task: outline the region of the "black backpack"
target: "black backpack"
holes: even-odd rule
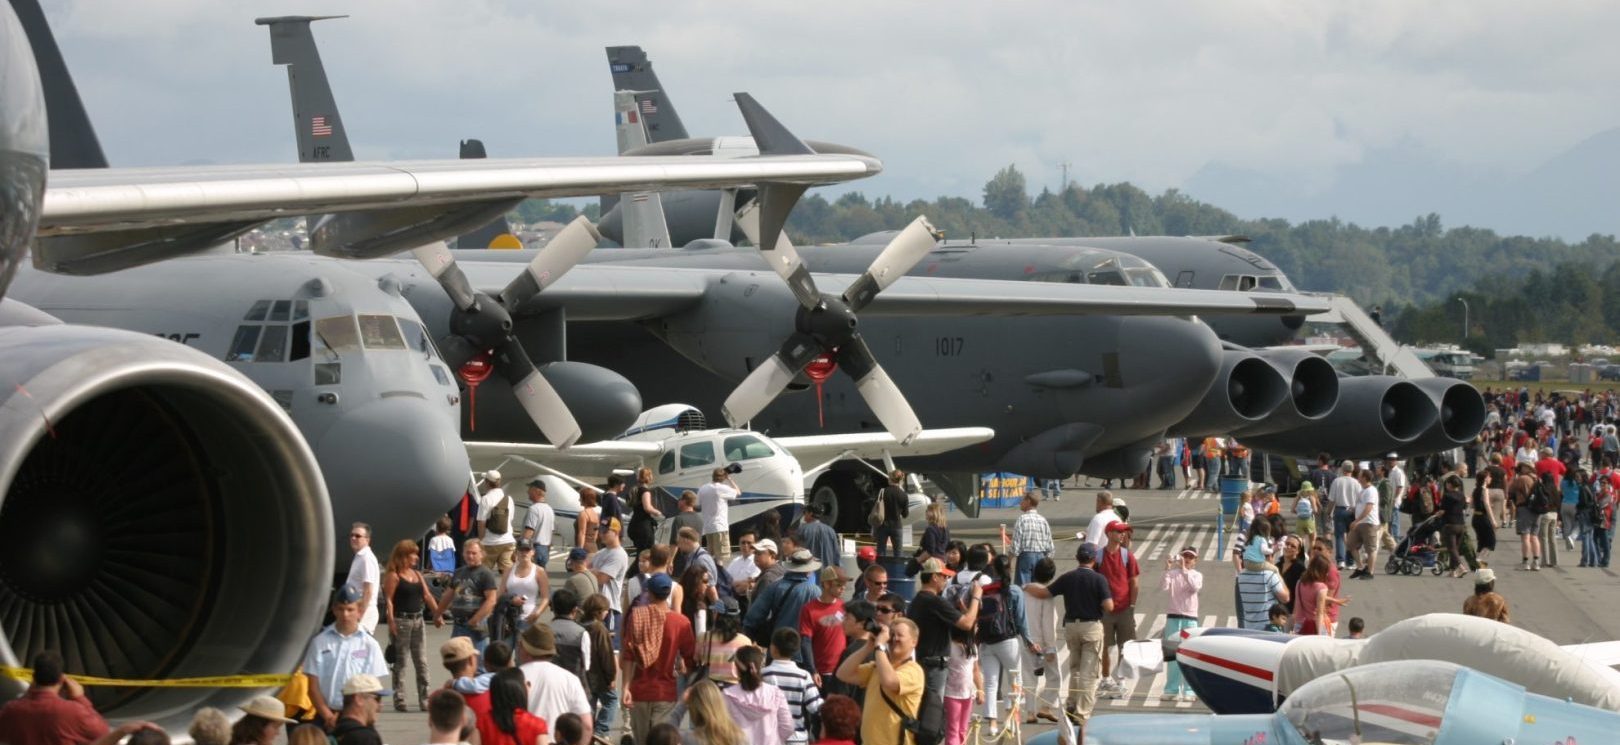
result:
[[[1528,501],[1528,507],[1532,513],[1539,515],[1550,512],[1553,505],[1558,503],[1561,499],[1556,498],[1557,490],[1554,484],[1554,478],[1552,473],[1543,474],[1531,491]]]
[[[981,644],[992,644],[1016,637],[1019,633],[1006,594],[1008,590],[1004,585],[993,592],[987,592],[982,595],[977,625],[977,641]]]

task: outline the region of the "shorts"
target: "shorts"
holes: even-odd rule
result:
[[[1536,516],[1528,507],[1518,507],[1515,511],[1515,527],[1517,535],[1534,535],[1536,532]]]
[[[1104,649],[1108,649],[1136,639],[1137,631],[1134,610],[1129,608],[1123,610],[1105,614],[1102,621],[1104,633]]]
[[[1296,517],[1296,533],[1301,536],[1312,535],[1316,534],[1316,526],[1314,514],[1311,516],[1306,516]]]

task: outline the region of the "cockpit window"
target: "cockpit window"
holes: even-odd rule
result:
[[[665,474],[673,473],[675,469],[675,452],[667,452],[662,455],[659,464],[659,474]]]
[[[1252,275],[1245,275],[1239,278],[1238,290],[1244,292],[1253,290],[1257,284],[1257,278]]]
[[[1284,285],[1279,276],[1271,275],[1267,275],[1258,277],[1258,288],[1263,290],[1284,291],[1288,289]]]
[[[431,360],[440,356],[430,336],[421,324],[408,318],[399,318],[399,323],[407,348],[420,353]]]
[[[243,320],[252,321],[264,321],[272,301],[266,300],[259,300],[253,304],[245,315]]]
[[[362,345],[367,349],[405,349],[406,345],[395,320],[392,316],[371,314],[359,315],[359,326]]]
[[[751,459],[770,457],[774,454],[770,447],[757,437],[750,435],[738,435],[725,438],[723,442],[723,451],[728,462],[734,462]]]
[[[282,325],[271,325],[264,328],[254,361],[267,362],[282,362],[286,360],[288,327]]]
[[[306,300],[294,300],[292,320],[303,320],[308,318],[308,304]]]
[[[1392,745],[1433,745],[1440,730],[1455,681],[1461,669],[1454,664],[1434,661],[1401,661],[1362,666],[1314,680],[1289,696],[1279,711],[1308,743],[1352,742],[1385,743]]]
[[[305,320],[292,325],[292,330],[290,340],[290,361],[296,361],[310,357],[311,344],[310,333],[311,327],[309,321]]]
[[[278,322],[286,322],[289,318],[292,304],[290,300],[275,300],[272,305],[268,318],[269,321]]]
[[[705,441],[683,445],[680,450],[680,464],[682,469],[705,466],[713,463],[715,459],[714,446],[712,442]]]
[[[243,325],[238,328],[226,357],[226,361],[241,362],[250,362],[254,360],[254,354],[262,327],[257,325]]]
[[[319,319],[315,325],[317,336],[327,349],[339,353],[360,349],[360,335],[353,316],[344,315]]]

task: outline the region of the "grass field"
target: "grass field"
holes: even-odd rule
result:
[[[1591,383],[1579,384],[1563,381],[1542,381],[1538,382],[1487,380],[1476,379],[1469,382],[1482,391],[1487,388],[1498,391],[1508,388],[1517,389],[1527,386],[1533,396],[1538,393],[1546,394],[1555,391],[1580,391],[1591,390],[1595,392],[1620,390],[1620,382],[1612,381],[1595,381]]]

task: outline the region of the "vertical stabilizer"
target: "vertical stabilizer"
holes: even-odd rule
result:
[[[620,195],[619,206],[621,213],[623,239],[620,244],[627,248],[658,248],[669,247],[671,243],[661,197],[658,192],[628,192]],[[616,127],[620,153],[647,144],[647,133],[640,118],[638,96],[646,95],[645,91],[621,90],[614,93]]]
[[[648,141],[652,143],[689,138],[687,131],[654,72],[646,55],[639,46],[617,46],[606,48],[614,85],[616,91],[634,91],[639,114],[645,124]]]
[[[522,243],[513,233],[509,223],[504,215],[477,229],[456,237],[455,247],[459,249],[473,249],[490,248],[513,249],[522,248]],[[468,139],[460,142],[460,159],[481,159],[487,157],[485,146],[480,139]]]
[[[293,113],[300,162],[353,161],[353,154],[310,28],[311,21],[348,17],[344,16],[284,16],[256,19],[254,23],[270,27],[273,64],[287,66]]]
[[[47,111],[50,146],[50,168],[55,169],[106,168],[108,163],[43,11],[37,0],[12,0],[12,6],[29,40],[41,80]]]

